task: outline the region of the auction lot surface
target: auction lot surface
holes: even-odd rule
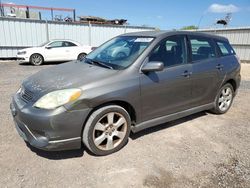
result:
[[[123,149],[116,153],[105,157],[98,157],[90,155],[85,149],[72,151],[60,152],[47,152],[28,147],[16,132],[9,108],[12,94],[16,92],[22,80],[28,76],[42,69],[58,65],[53,64],[36,67],[28,65],[21,65],[17,62],[0,62],[0,102],[1,106],[0,111],[0,187],[105,187],[111,187],[115,188],[126,187],[181,187],[250,187],[250,64],[242,64],[242,84],[231,108],[227,114],[219,116],[204,112],[200,113],[175,121],[168,123],[131,135],[128,143]]]

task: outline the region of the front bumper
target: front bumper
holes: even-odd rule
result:
[[[62,150],[77,149],[81,148],[81,139],[82,129],[85,121],[91,109],[88,108],[80,110],[68,111],[64,107],[60,107],[54,110],[46,110],[34,108],[31,104],[24,102],[17,93],[13,98],[10,107],[13,118],[15,123],[16,129],[20,136],[27,142],[34,147],[44,150]]]
[[[16,55],[17,60],[21,61],[22,62],[29,62],[29,55],[28,57],[25,53],[24,55]]]

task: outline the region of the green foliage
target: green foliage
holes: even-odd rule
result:
[[[194,30],[198,29],[198,27],[194,25],[189,25],[191,26],[185,26],[180,29],[182,30]]]

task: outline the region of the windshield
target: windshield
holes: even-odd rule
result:
[[[126,36],[120,36],[122,37],[117,37],[107,42],[86,56],[84,62],[88,63],[91,62],[96,62],[97,66],[102,64],[103,68],[106,64],[106,68],[110,67],[110,68],[118,70],[121,70],[126,68],[132,64],[149,45],[153,40],[154,38],[150,37],[146,37]]]
[[[42,47],[49,43],[48,41],[43,43],[39,45],[38,46],[38,47]]]

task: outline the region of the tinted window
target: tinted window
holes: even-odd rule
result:
[[[217,44],[220,50],[222,56],[232,55],[235,54],[234,50],[233,49],[228,42],[224,42],[216,41]]]
[[[65,41],[63,44],[64,47],[70,47],[75,46],[77,45],[71,42]]]
[[[169,38],[163,40],[159,45],[158,44],[151,55],[150,54],[149,61],[159,61],[164,63],[165,67],[167,67],[182,64],[186,63],[186,59],[187,55],[185,45],[185,36],[173,36],[171,37],[167,37]]]
[[[191,48],[192,54],[192,60],[194,61],[203,60],[215,57],[215,50],[211,40],[206,38],[200,37],[192,37],[194,36],[190,37]]]
[[[52,48],[64,47],[63,46],[63,42],[61,41],[56,41],[51,43],[48,45]]]

